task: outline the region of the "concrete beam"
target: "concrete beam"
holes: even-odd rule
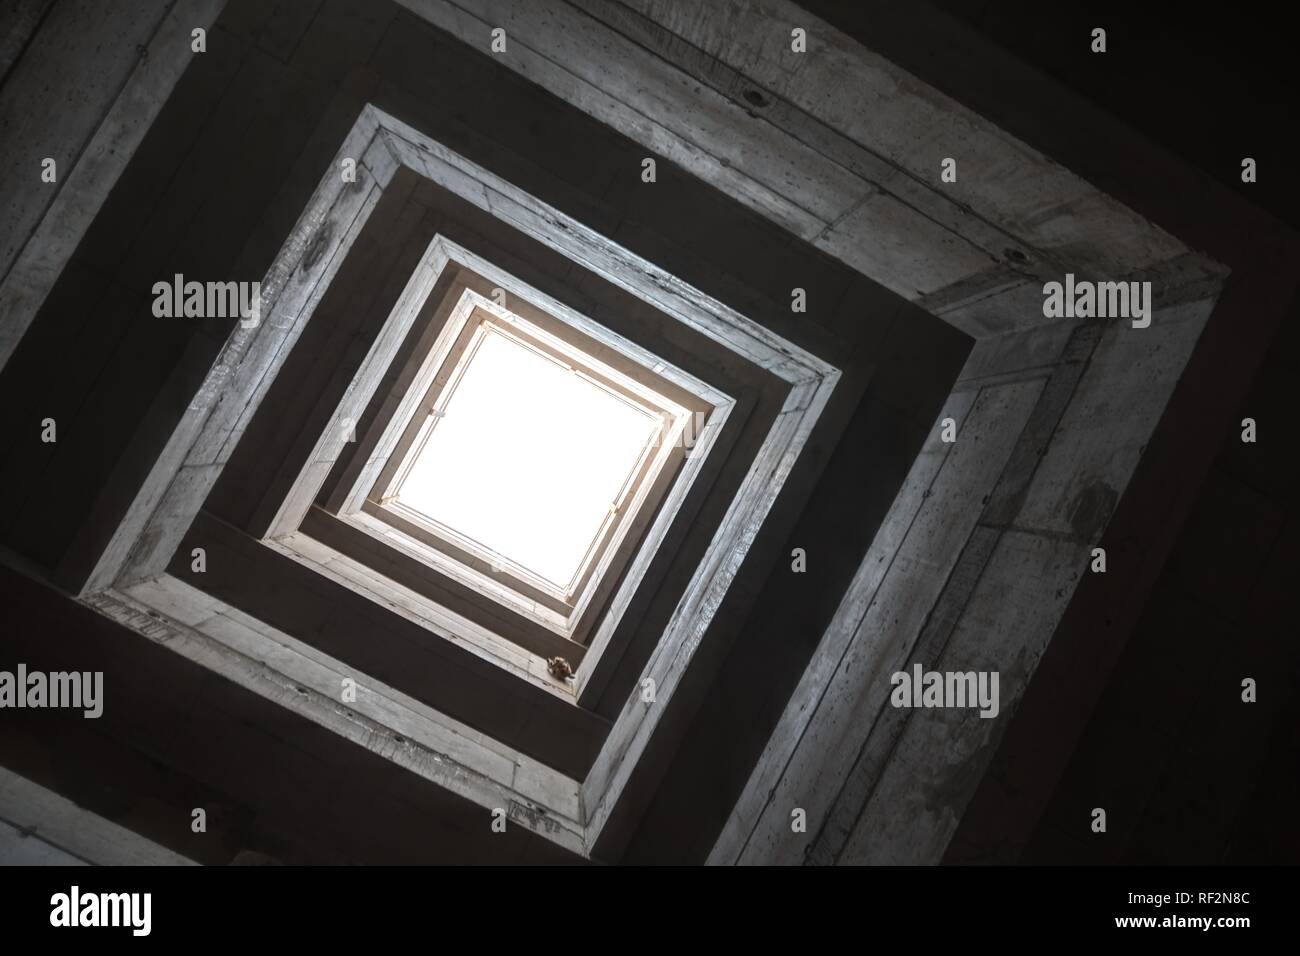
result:
[[[194,861],[140,836],[5,768],[0,767],[0,865],[44,865],[163,866],[195,865]]]
[[[190,30],[210,27],[226,0],[158,0],[126,5],[79,0],[57,3],[0,91],[0,129],[5,129],[6,154],[0,182],[0,220],[6,224],[0,252],[0,369],[7,363],[78,244],[192,58]],[[47,91],[52,88],[73,90],[73,107],[49,111]],[[41,183],[41,159],[55,158],[59,177],[54,184]]]
[[[53,4],[55,0],[13,0],[0,15],[0,85],[6,80],[10,70],[20,57]]]
[[[85,593],[158,575],[166,565],[285,358],[342,260],[342,254],[375,206],[383,186],[366,162],[358,163],[356,183],[344,184],[337,172],[339,158],[387,155],[387,147],[376,141],[379,127],[376,117],[367,114],[351,131],[324,176],[318,191],[261,283],[262,315],[254,328],[237,325],[197,394],[187,405],[186,412],[81,590]]]
[[[483,831],[490,834],[491,810],[504,809],[508,819],[574,853],[582,853],[578,783],[289,636],[165,574],[122,591],[106,590],[85,598],[85,603],[107,617],[360,745],[484,808]],[[344,679],[354,681],[355,701],[343,698]]]
[[[1076,326],[1047,373],[1035,368],[1030,352],[1004,344],[994,353],[1013,368],[998,376],[989,354],[972,354],[970,385],[959,384],[946,415],[958,419],[958,438],[924,492],[900,495],[887,526],[908,529],[901,541],[883,529],[805,676],[709,858],[716,863],[938,862],[1082,574],[1212,309],[1214,298],[1179,302],[1176,295],[1146,330],[1131,329],[1126,323]],[[1001,713],[990,721],[961,710],[901,710],[889,707],[890,675],[918,663],[931,670],[1000,672]],[[789,814],[797,807],[807,812],[808,833],[792,833]],[[914,469],[913,489],[929,475],[934,458],[921,458]],[[979,397],[964,418],[959,415],[970,389]],[[999,406],[1014,398],[1015,410]]]
[[[721,8],[703,1],[608,3],[585,0],[539,4],[513,0],[488,0],[468,10],[447,0],[400,0],[404,6],[473,46],[486,49],[492,28],[503,27],[510,39],[502,63],[711,184],[909,300],[948,295],[945,290],[1000,282],[1007,291],[1065,271],[1114,277],[1183,254],[1185,246],[1066,169],[789,2],[770,0]],[[1045,322],[1039,312],[1020,310],[983,311],[976,323],[959,308],[935,312],[974,336]],[[809,53],[792,53],[789,33],[795,25],[809,29]],[[940,159],[960,156],[958,183],[940,182]]]
[[[889,674],[906,664],[913,646],[958,559],[963,543],[973,534],[979,501],[988,494],[1009,453],[1017,431],[1006,423],[1026,421],[1043,386],[1038,380],[1010,384],[978,395],[952,395],[939,418],[953,418],[964,441],[944,443],[935,427],[815,653],[711,855],[710,862],[801,862],[838,792],[848,767],[861,745],[861,734],[871,725],[887,699]],[[809,832],[794,833],[789,823],[793,809],[805,810]]]
[[[942,855],[1082,576],[1088,574],[1092,551],[1127,485],[1215,303],[1209,298],[1163,310],[1147,341],[1135,342],[1132,330],[1113,325],[1102,335],[1052,431],[1047,454],[1010,460],[1001,482],[1025,483],[1023,491],[1011,491],[1004,509],[996,491],[979,527],[995,537],[989,554],[976,573],[979,581],[960,601],[946,635],[920,658],[927,668],[949,671],[997,671],[1000,675],[1000,715],[983,720],[970,711],[950,709],[887,710],[867,741],[858,762],[887,747],[890,761],[856,792],[847,786],[838,803],[855,818],[845,832],[838,829],[841,814],[828,821],[816,857],[840,863],[938,862]],[[1042,442],[1030,424],[1023,439],[1029,446]],[[1117,407],[1125,409],[1121,425],[1105,412]],[[1050,381],[1043,400],[1051,400]]]

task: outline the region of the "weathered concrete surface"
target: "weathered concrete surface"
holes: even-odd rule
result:
[[[1183,251],[1182,244],[1121,204],[1105,196],[1067,168],[1020,142],[992,123],[787,0],[763,0],[722,6],[703,0],[620,0],[708,56],[744,73],[747,82],[770,99],[784,100],[869,151],[877,166],[868,176],[882,192],[908,208],[909,220],[921,212],[965,238],[974,247],[1000,259],[1004,248],[996,245],[998,232],[1051,261],[1076,263],[1083,272],[1117,273],[1143,268]],[[956,183],[941,184],[938,165],[944,157],[959,159]],[[791,51],[791,29],[805,29],[808,53]],[[755,107],[754,111],[767,120],[770,107]],[[863,227],[880,219],[871,213],[863,218]],[[866,248],[872,232],[857,233]]]
[[[939,417],[957,421],[959,441],[944,444],[937,428],[920,456],[819,647],[717,845],[734,849],[730,860],[716,847],[711,862],[801,861],[841,785],[846,770],[861,744],[860,736],[888,695],[888,675],[901,667],[975,523],[981,498],[990,490],[1014,440],[1016,432],[1001,427],[1009,417],[1025,421],[1043,384],[1037,380],[994,388],[979,396],[954,394]],[[809,832],[794,833],[789,823],[796,808],[806,811]]]
[[[384,732],[356,741],[213,671],[145,635],[123,629],[101,615],[8,568],[0,567],[9,618],[27,622],[28,628],[6,628],[0,638],[6,657],[46,671],[103,671],[105,704],[101,718],[89,720],[70,710],[6,710],[0,742],[0,765],[170,850],[207,865],[228,865],[244,850],[259,851],[285,863],[325,865],[580,862],[580,858],[513,821],[504,833],[490,833],[491,817],[483,808],[389,758],[394,749],[421,750]],[[191,830],[193,808],[207,809],[207,832]]]
[[[1291,559],[1277,552],[1272,581],[1263,567],[1272,509],[1260,508],[1259,490],[1294,486],[1290,443],[1244,445],[1240,439],[1240,418],[1259,413],[1261,423],[1286,409],[1285,388],[1250,394],[1248,386],[1277,322],[1287,323],[1267,355],[1270,362],[1294,354],[1295,267],[1296,247],[1261,233],[1261,250],[1242,248],[1242,267],[1235,269],[1099,543],[1108,550],[1108,574],[1086,574],[1054,634],[943,859],[950,862],[1119,861],[1154,755],[1168,745],[1151,741],[1187,715],[1180,702],[1195,694],[1198,654],[1228,673],[1277,673],[1258,642],[1276,637],[1275,628],[1251,623],[1230,633],[1221,630],[1233,616],[1282,621],[1294,576],[1283,587],[1277,571]],[[1215,497],[1213,476],[1203,489],[1200,478],[1214,457],[1216,436],[1234,459],[1250,462],[1250,493],[1220,521],[1232,526],[1231,542],[1210,546],[1199,537],[1195,510],[1184,526],[1192,501],[1198,510]],[[1235,608],[1178,609],[1170,622],[1170,577],[1180,549],[1190,550],[1197,580],[1186,591],[1200,602],[1226,591],[1240,594],[1243,581],[1259,582],[1248,601],[1243,594]],[[1219,749],[1211,763],[1239,766],[1265,734],[1237,703],[1215,734],[1242,732],[1253,740]],[[1130,842],[1128,862],[1188,862],[1193,845],[1183,838],[1171,839],[1156,826],[1147,834],[1166,840],[1164,854],[1153,858]],[[1078,814],[1101,804],[1112,810],[1114,839],[1100,846],[1086,827],[1080,835]],[[1278,843],[1251,824],[1254,853],[1244,844],[1232,849],[1243,862],[1281,859]],[[1205,820],[1204,840],[1212,844],[1233,801],[1217,786],[1213,825]],[[1180,799],[1153,806],[1186,808],[1202,770],[1191,771]],[[1239,701],[1235,688],[1203,708],[1223,713],[1224,701]],[[1123,802],[1100,802],[1116,794],[1116,780],[1127,781]],[[1214,858],[1203,842],[1195,847],[1199,862]],[[1119,715],[1105,703],[1115,697],[1125,702]],[[1198,749],[1216,745],[1192,732]],[[1230,643],[1235,667],[1221,651]],[[1251,557],[1243,559],[1239,551],[1247,541]]]
[[[1010,271],[1024,280],[1063,272],[1066,263],[1082,274],[1122,275],[1187,251],[1181,243],[1053,161],[785,0],[719,6],[702,0],[638,0],[626,3],[579,0],[550,4],[487,0],[470,10],[443,0],[401,0],[403,5],[470,44],[485,49],[492,27],[504,27],[510,42],[500,61],[644,145],[650,155],[666,157],[908,299],[922,298]],[[1042,322],[1039,313],[1005,309],[968,322],[959,309],[944,317],[977,336]],[[792,53],[789,40],[794,26],[808,30],[808,53]],[[958,157],[958,183],[941,183],[940,161]]]
[[[774,741],[829,740],[818,701],[843,660],[868,638],[902,656],[919,645],[929,657],[964,667],[989,659],[1006,668],[1005,701],[1029,674],[1053,626],[1055,583],[1072,588],[1079,548],[1105,524],[1149,433],[1204,317],[1184,317],[1173,339],[1102,338],[1077,392],[1057,373],[1063,363],[1078,371],[1084,357],[1060,358],[1075,329],[1043,322],[1040,308],[1043,274],[1106,272],[1171,261],[1183,246],[1041,155],[882,59],[782,2],[720,8],[698,2],[552,5],[498,2],[473,5],[477,15],[449,3],[409,0],[408,5],[484,51],[490,25],[507,25],[511,45],[502,62],[628,135],[953,323],[983,338],[947,411],[962,425],[958,446],[930,449],[924,454],[955,461],[975,404],[1017,394],[1034,407],[1008,401],[980,433],[1000,449],[1010,491],[968,536],[946,534],[947,521],[973,522],[996,474],[976,468],[946,484],[948,501],[918,471],[919,495],[883,528],[871,553],[890,572],[863,565],[834,639],[812,660],[797,733],[783,723]],[[809,844],[781,846],[796,857],[816,841],[814,859],[896,859],[912,835],[929,859],[943,844],[1012,706],[997,720],[950,727],[931,712],[834,727],[836,749],[798,755],[841,790],[823,796],[820,819],[810,811]],[[859,634],[876,594],[904,593],[919,581],[930,598],[907,611],[912,634]],[[790,61],[787,40],[791,18],[808,19],[812,56]],[[947,154],[952,130],[961,146],[959,183],[939,184],[937,159]],[[888,819],[886,795],[907,795],[917,779],[924,783],[901,821]],[[981,644],[1003,620],[1018,626],[991,649]],[[754,825],[753,812],[738,809],[737,832]],[[1068,393],[1069,405],[1046,404],[1049,390]],[[909,256],[896,242],[914,235],[921,243]],[[1042,618],[1025,610],[1051,592]],[[790,784],[774,764],[763,779]],[[301,32],[288,31],[280,40],[291,48]],[[1005,256],[1004,240],[1026,260]],[[914,523],[930,536],[911,538]],[[959,561],[959,576],[943,569]]]
[[[1016,514],[1039,456],[1064,437],[1054,433],[1094,337],[1065,357],[1072,374],[1051,376],[1065,347],[1060,326],[1044,321],[1041,281],[1073,270],[1080,275],[1124,276],[1177,259],[1187,250],[1180,242],[1050,160],[792,6],[776,3],[729,7],[725,14],[701,4],[640,3],[633,12],[613,4],[578,2],[589,21],[560,9],[543,13],[509,2],[487,3],[473,14],[434,0],[407,0],[407,6],[471,44],[481,44],[492,26],[504,26],[516,45],[501,60],[660,154],[672,159],[891,288],[928,306],[962,329],[984,336],[1040,327],[1044,333],[1016,341],[1029,366],[983,358],[971,374],[1002,376],[1001,388],[1018,379],[1052,383],[1051,394],[1032,420],[1008,414],[989,424],[989,433],[1013,442],[1027,421],[1033,430],[1006,462],[1013,475],[1000,514]],[[820,156],[860,177],[861,186],[845,190],[821,161],[800,166],[806,174],[783,192],[771,184],[791,180],[766,162],[785,145],[802,154],[812,140]],[[1114,502],[1109,486],[1090,489],[1071,512],[1075,526],[1101,528]],[[810,22],[820,56],[795,59],[788,50],[789,28]],[[959,184],[938,184],[938,160],[959,152]],[[1120,408],[1105,408],[1107,428],[1143,428]],[[969,584],[973,589],[998,537],[986,533]],[[1114,463],[1126,478],[1135,458]],[[612,27],[614,35],[593,29],[592,19]],[[574,37],[582,37],[583,55],[575,54]],[[880,123],[880,110],[890,111],[891,123]],[[1214,279],[1215,267],[1206,264],[1201,273]],[[656,108],[639,109],[647,94]],[[929,555],[942,566],[938,547]],[[874,107],[862,110],[864,94]]]
[[[106,866],[193,865],[193,861],[102,817],[7,769],[0,767],[0,821],[0,865],[102,865]]]
[[[12,0],[0,14],[0,84],[5,81],[11,68],[17,60],[40,25],[43,18],[53,4],[54,0]]]
[[[909,535],[940,528],[951,537],[924,551],[931,562],[894,560],[846,649],[837,627],[824,636],[824,656],[839,662],[832,675],[827,662],[810,669],[711,856],[712,862],[937,863],[1072,593],[1213,307],[1214,299],[1199,299],[1158,309],[1150,329],[1132,329],[1127,323],[1075,326],[1057,363],[1044,377],[1032,348],[1012,341],[973,355],[967,369],[994,384],[976,385],[981,398],[1013,390],[1023,395],[1014,417],[977,404],[963,422],[938,478],[963,489],[965,496],[940,487],[917,508],[914,497],[900,496],[891,524],[907,523]],[[1000,672],[1000,714],[992,720],[957,709],[898,710],[887,705],[890,673],[919,662],[928,670]],[[998,382],[990,352],[1010,365],[1029,364],[1029,382]],[[807,811],[808,833],[793,833],[788,822],[795,806]],[[910,540],[904,539],[897,556],[906,556]]]
[[[1002,712],[997,719],[981,719],[969,711],[935,709],[911,711],[885,773],[880,775],[850,837],[837,859],[837,863],[939,861],[983,771],[1081,576],[1089,571],[1090,553],[1121,496],[1215,301],[1202,300],[1160,311],[1150,330],[1136,330],[1112,325],[1102,337],[1028,489],[1024,502],[996,547],[936,666],[937,670],[999,670]],[[936,752],[962,772],[937,771]]]
[[[87,581],[80,589],[87,592],[154,576],[165,567],[256,408],[341,263],[343,254],[376,204],[384,186],[363,158],[388,151],[376,141],[377,122],[363,118],[340,147],[340,156],[361,156],[355,183],[345,184],[329,171],[261,284],[262,312],[259,324],[251,328],[236,327],[185,413]]]
[[[52,8],[0,89],[0,137],[6,144],[0,175],[0,222],[5,223],[0,256],[0,368],[8,361],[80,240],[194,54],[190,47],[190,30],[209,27],[227,0],[157,0],[128,4],[103,3],[92,0],[64,0]],[[41,161],[48,156],[56,161],[57,182],[41,182]],[[67,90],[66,102],[51,110],[47,93],[51,89]]]
[[[583,849],[577,782],[453,720],[283,633],[168,576],[137,584],[126,592],[102,591],[85,599],[92,608],[266,698],[272,700],[483,807],[486,830],[492,809],[507,809],[509,818],[575,854]],[[356,701],[342,702],[343,679],[353,679]]]
[[[1066,273],[1127,277],[1158,266],[1165,272],[1187,250],[1183,244],[1073,174],[861,46],[784,3],[737,4],[722,12],[702,4],[638,3],[634,12],[614,4],[576,2],[589,17],[613,28],[614,37],[561,10],[541,14],[506,2],[483,5],[475,16],[432,0],[409,0],[406,5],[474,45],[496,25],[520,42],[503,61],[656,151],[729,192],[904,296],[917,300],[962,329],[984,337],[1025,329],[1044,331],[1017,341],[1030,365],[984,363],[977,374],[1019,379],[1052,381],[1052,394],[1032,419],[1032,431],[1006,463],[1014,478],[996,518],[1016,514],[1033,470],[1049,444],[1071,440],[1054,432],[1073,390],[1076,374],[1095,338],[1065,358],[1073,374],[1052,377],[1063,343],[1060,327],[1043,319],[1042,281]],[[1099,532],[1114,505],[1114,488],[1065,489],[1079,497],[1065,523]],[[785,146],[803,154],[812,141],[819,156],[785,192],[771,184],[792,180],[766,161]],[[809,23],[819,56],[796,58],[787,48],[791,28]],[[1144,427],[1121,408],[1100,408],[1109,430]],[[973,590],[998,538],[984,534],[969,584]],[[959,159],[958,184],[938,183],[938,162],[949,154]],[[839,191],[826,160],[859,176],[861,186]],[[1013,440],[1026,421],[1008,414],[988,428]],[[1114,468],[1126,478],[1136,458],[1120,456]],[[1200,273],[1212,281],[1220,271],[1206,263]],[[579,57],[571,46],[579,35],[587,51]],[[638,110],[647,91],[656,109]],[[1186,360],[1187,351],[1173,351],[1174,365]],[[1145,352],[1138,365],[1159,364]]]
[[[53,199],[62,190],[87,143],[116,98],[120,88],[142,59],[140,48],[147,43],[168,10],[169,0],[154,0],[117,8],[112,4],[67,0],[53,5],[44,29],[22,48],[22,56],[0,92],[0,132],[7,147],[0,184],[0,217],[8,229],[0,247],[0,273],[6,273]],[[56,161],[57,180],[42,182],[42,160],[48,156]],[[48,98],[51,89],[67,90],[55,106]]]

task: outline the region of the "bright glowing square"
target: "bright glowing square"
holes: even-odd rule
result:
[[[659,418],[548,355],[487,327],[438,412],[396,495],[396,501],[565,590],[571,585],[632,480],[661,423]]]

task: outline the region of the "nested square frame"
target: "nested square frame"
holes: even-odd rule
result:
[[[594,272],[565,264],[567,258],[530,235],[471,206],[451,190],[404,167],[397,172],[315,309],[313,324],[285,360],[285,367],[187,538],[193,545],[217,547],[227,556],[206,574],[192,574],[186,561],[174,560],[170,571],[212,596],[290,628],[283,606],[310,607],[317,597],[351,610],[355,624],[313,613],[309,631],[315,644],[422,701],[450,708],[452,715],[570,773],[585,775],[626,692],[655,645],[765,437],[787,398],[789,383],[756,364],[729,358],[731,350]],[[403,357],[369,405],[351,400],[362,359],[346,355],[348,344],[379,342],[424,253],[438,234],[448,232],[483,259],[507,264],[575,309],[599,313],[601,325],[632,339],[652,354],[663,354],[719,392],[739,398],[711,439],[720,447],[703,462],[663,543],[649,555],[649,570],[609,633],[599,635],[599,650],[578,671],[577,683],[560,683],[548,673],[545,656],[523,650],[526,640],[500,640],[528,623],[471,591],[457,593],[429,571],[417,552],[400,561],[401,542],[380,540],[392,529],[376,522],[370,536],[318,506],[309,508],[299,531],[269,538],[271,524],[303,475],[329,472],[323,488],[335,488],[341,466],[319,437],[342,432],[333,412],[345,402],[361,440],[343,442],[341,460],[365,461],[365,440],[411,393],[410,368],[418,364]],[[317,588],[223,530],[212,518],[231,525],[323,579]],[[338,363],[332,392],[303,400],[293,383]],[[545,723],[566,727],[565,733],[545,733],[510,717],[520,705],[546,714]],[[243,585],[222,571],[233,561],[260,567],[264,573]],[[374,260],[398,261],[378,296]],[[425,224],[399,240],[390,225],[417,218]],[[415,329],[398,350],[402,356],[418,355],[428,344],[415,341]],[[368,612],[338,591],[345,590],[371,604]],[[505,681],[491,680],[479,663],[498,670]],[[547,701],[581,712],[585,717],[557,712]],[[375,619],[360,633],[356,616]],[[280,477],[268,486],[267,462]],[[436,289],[431,301],[443,301],[445,290]],[[241,502],[262,501],[251,513]],[[674,366],[660,363],[657,374],[670,372]]]
[[[396,422],[389,424],[396,437],[386,462],[361,502],[362,510],[402,528],[406,532],[480,572],[508,582],[509,586],[569,620],[586,587],[598,578],[597,571],[608,548],[626,536],[627,522],[641,506],[657,504],[659,495],[646,495],[665,467],[678,464],[685,454],[671,455],[683,440],[691,411],[625,378],[582,351],[560,347],[544,333],[510,310],[500,317],[485,311],[486,299],[466,289],[452,316],[464,310],[466,316],[431,384],[417,382],[414,388],[424,388],[424,396],[410,422],[398,430]],[[621,484],[574,571],[563,585],[546,577],[404,501],[403,492],[418,461],[429,454],[428,447],[479,351],[494,338],[512,342],[582,377],[584,381],[640,412],[646,421],[657,425],[625,473]],[[581,421],[569,423],[564,436],[570,443],[597,442],[600,437],[585,432]],[[552,443],[554,458],[563,462],[563,452]]]
[[[448,578],[507,608],[518,621],[468,614],[480,627],[460,626],[460,634],[503,662],[512,658],[512,644],[536,656],[526,673],[569,694],[580,693],[591,670],[588,659],[607,648],[649,567],[736,403],[733,398],[531,287],[440,234],[433,239],[388,320],[379,342],[401,342],[415,330],[421,340],[398,376],[401,392],[396,407],[377,413],[355,443],[349,440],[362,408],[371,404],[396,355],[386,351],[360,369],[335,417],[310,458],[315,467],[303,469],[265,537],[294,547],[293,533],[300,531],[367,566],[381,558],[421,600],[436,602]],[[618,369],[640,390],[658,389],[678,419],[658,449],[659,465],[641,486],[636,506],[629,511],[599,569],[565,615],[541,601],[548,595],[521,590],[508,573],[494,572],[481,556],[477,567],[434,547],[400,512],[374,499],[376,489],[387,485],[428,397],[446,378],[465,328],[477,310],[506,321],[517,311],[523,320]],[[546,657],[563,655],[577,670],[575,683],[557,682],[543,667]],[[364,552],[339,524],[366,537],[372,547]],[[340,572],[361,584],[364,571],[340,563]],[[703,421],[687,448],[683,429]],[[504,291],[510,308],[496,304],[491,295],[496,290]],[[332,485],[322,466],[338,473]]]
[[[506,806],[510,819],[546,839],[586,856],[601,845],[617,807],[644,799],[644,789],[629,790],[632,774],[658,772],[640,764],[652,737],[677,735],[681,728],[663,718],[702,650],[728,633],[711,625],[838,381],[841,370],[512,185],[373,106],[366,106],[263,282],[264,319],[255,329],[236,328],[95,565],[82,600],[144,635],[358,743],[370,741],[378,729],[401,724],[408,744],[389,753],[389,759],[488,809]],[[634,692],[626,700],[589,772],[579,780],[551,770],[305,643],[197,590],[165,570],[325,290],[345,251],[399,167],[410,167],[496,218],[642,298],[673,319],[708,336],[785,383],[785,399],[640,675],[657,689],[653,707]],[[359,158],[357,183],[343,184],[336,172],[343,160]],[[396,345],[382,335],[363,364],[382,360]],[[354,701],[338,703],[339,679],[352,679],[360,690]],[[313,456],[306,470],[324,472],[327,464]]]

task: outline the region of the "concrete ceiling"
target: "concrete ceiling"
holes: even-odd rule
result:
[[[786,599],[806,587],[804,613],[757,598],[677,719],[679,734],[653,754],[663,776],[620,821],[606,859],[735,862],[938,862],[947,847],[1053,642],[1081,633],[1090,608],[1108,600],[1120,622],[1096,653],[1099,666],[1056,696],[1086,713],[1191,494],[1156,494],[1170,460],[1206,467],[1209,443],[1175,429],[1179,416],[1223,423],[1245,381],[1229,375],[1215,396],[1180,388],[1183,377],[1214,359],[1250,367],[1294,291],[1296,236],[930,9],[824,13],[836,26],[785,0],[715,3],[698,0],[398,0],[405,13],[286,1],[272,17],[241,0],[144,4],[105,25],[101,5],[61,0],[38,31],[32,3],[17,8],[9,35],[33,38],[0,90],[2,128],[24,132],[6,152],[4,277],[0,287],[0,366],[58,320],[61,277],[101,266],[78,247],[101,208],[112,221],[114,185],[159,155],[144,139],[189,65],[188,31],[201,24],[267,58],[264,77],[240,72],[246,92],[275,78],[324,116],[303,156],[334,153],[347,109],[320,108],[341,87],[348,103],[380,95],[405,76],[394,53],[428,40],[412,28],[420,20],[623,137],[629,159],[645,155],[732,200],[776,234],[786,233],[871,283],[845,292],[816,335],[845,341],[857,314],[874,321],[881,286],[977,341],[945,402],[922,393],[907,407],[928,335],[942,353],[945,339],[918,320],[865,348],[873,388],[820,455],[817,489],[838,502],[880,472],[879,507],[836,544],[834,510],[812,501],[788,517],[789,541],[833,569],[812,585],[780,578],[779,541],[769,552]],[[178,370],[128,441],[66,550],[25,546],[20,523],[8,534],[17,565],[79,586],[109,523],[132,497],[155,507],[160,490],[137,492],[141,470],[194,441],[203,418],[170,433],[157,426],[192,400],[181,386],[201,380],[225,330],[205,329],[170,352]],[[991,721],[887,709],[888,673],[911,663],[1002,672],[1002,716]],[[1041,287],[1065,276],[1151,281],[1158,299],[1152,328],[1045,317]],[[737,263],[714,280],[720,299],[781,298],[832,273],[802,251],[786,260],[770,242],[756,262],[747,246],[715,252]],[[922,419],[890,463],[859,461],[857,442],[889,414]],[[610,185],[593,213],[617,240],[633,245],[639,212]],[[38,90],[100,76],[55,124],[43,121]],[[301,159],[261,232],[271,236],[320,169]],[[1093,547],[1122,545],[1129,564],[1103,582],[1085,576]],[[46,192],[19,186],[45,155],[60,157],[60,185]],[[219,97],[232,75],[190,73],[186,94]],[[1060,743],[1042,759],[1063,761],[1075,717],[1058,712]],[[168,250],[145,237],[132,265],[163,263]],[[240,263],[270,260],[264,240],[252,231]],[[212,377],[191,406],[220,405],[227,395]],[[151,540],[162,568],[185,528]],[[491,29],[506,29],[507,50],[490,52]],[[1181,197],[1195,187],[1202,215],[1190,216]],[[807,813],[808,832],[790,831],[792,809]],[[86,45],[105,30],[114,40],[94,56]],[[943,159],[956,159],[957,182],[941,181]],[[758,292],[734,281],[747,270],[761,277]],[[944,442],[938,422],[951,418],[959,438]],[[794,29],[806,31],[807,52],[790,49]],[[204,160],[196,154],[180,171],[195,177]],[[851,38],[868,35],[877,15],[879,46]],[[226,353],[237,382],[243,352]],[[340,76],[348,56],[362,66]],[[1107,150],[1122,134],[1124,154]]]

